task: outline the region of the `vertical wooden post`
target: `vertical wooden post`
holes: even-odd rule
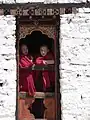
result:
[[[46,118],[48,120],[55,120],[56,113],[55,108],[55,98],[45,98],[44,100],[44,104],[47,109],[45,110],[44,114],[44,118]]]

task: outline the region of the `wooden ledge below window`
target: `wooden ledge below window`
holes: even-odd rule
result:
[[[47,70],[51,71],[55,71],[55,66],[53,65],[36,65],[34,66],[25,68],[23,67],[18,69],[23,70],[23,69],[26,70],[33,71],[34,70],[39,71],[43,71]]]
[[[34,96],[30,96],[27,92],[19,92],[18,94],[19,98],[23,99],[26,98],[36,98],[40,99],[43,98],[48,98],[55,97],[55,93],[49,92],[44,93],[46,92],[35,92],[35,95]]]

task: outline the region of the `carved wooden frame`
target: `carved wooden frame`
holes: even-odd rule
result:
[[[55,107],[56,113],[56,118],[54,119],[59,120],[61,116],[60,109],[61,109],[60,106],[60,87],[59,78],[60,80],[59,73],[59,64],[60,64],[59,60],[60,56],[60,52],[59,49],[60,51],[59,44],[59,37],[60,29],[59,31],[60,25],[60,16],[56,15],[58,16],[50,16],[47,18],[47,16],[46,16],[43,18],[42,16],[38,16],[39,18],[43,20],[44,19],[45,21],[45,17],[47,19],[52,19],[55,21],[54,26],[56,29],[56,37],[55,48],[58,48],[56,49],[55,50],[55,64],[56,62],[55,66],[56,76],[55,80],[56,78],[55,87],[55,97],[56,101],[55,105],[56,103],[56,109]],[[16,39],[17,58],[17,65],[18,67],[19,55],[18,51],[19,47],[19,41],[20,37],[19,39],[20,36],[18,31],[19,29],[19,25],[21,21],[22,23],[22,19],[19,18],[21,17],[16,17],[16,26],[17,32],[16,30],[16,35],[17,41]],[[41,93],[36,93],[34,97],[35,98],[46,98],[54,96],[52,95],[54,94],[46,93],[47,94]],[[31,97],[27,95],[22,93],[23,94],[18,94],[18,79],[17,82],[17,99],[19,95],[20,96],[22,97],[20,98],[28,97],[26,98]],[[25,15],[25,17],[23,17],[23,22],[27,22],[28,21],[26,20],[30,20],[28,16],[28,19]],[[16,119],[18,119],[18,103],[17,101],[17,105],[16,110],[17,108],[16,114],[17,112],[16,116]],[[19,66],[17,69],[17,73],[20,73],[18,72],[19,70]],[[34,17],[36,16],[32,16],[32,19],[32,20],[34,19],[35,21],[35,18],[33,18]],[[19,79],[19,74],[17,74],[17,78]],[[37,29],[37,24],[35,28]]]
[[[35,15],[34,12],[36,11],[34,11],[35,9],[41,11],[40,14],[44,14],[45,16],[45,12],[43,11],[48,11],[45,9],[52,9],[53,13],[59,15],[61,14],[61,9],[66,8],[66,9],[69,8],[84,8],[82,7],[89,8],[90,6],[90,2],[87,0],[85,1],[87,2],[75,3],[54,3],[50,4],[52,3],[44,4],[43,2],[31,3],[33,2],[29,3],[31,2],[27,3],[16,3],[16,2],[11,4],[7,4],[3,3],[0,4],[0,15],[15,15],[13,16],[25,15],[25,13],[30,14],[28,15],[32,14]],[[57,11],[59,12],[56,12]]]

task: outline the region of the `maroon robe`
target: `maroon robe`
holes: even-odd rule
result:
[[[43,83],[43,91],[48,91],[50,87],[53,88],[55,87],[55,72],[46,70],[44,71],[42,71]],[[41,65],[45,65],[43,61],[46,60],[54,60],[54,56],[51,52],[47,52],[49,53],[45,56],[43,57],[38,57],[36,60],[36,64]],[[39,71],[36,72],[36,76],[35,80],[39,79],[37,78],[39,73]]]
[[[31,95],[35,95],[34,94],[36,91],[34,84],[33,76],[33,72],[29,70],[31,69],[29,69],[33,64],[31,60],[30,61],[31,57],[29,56],[22,55],[21,57],[20,55],[19,64],[19,91],[27,92]]]

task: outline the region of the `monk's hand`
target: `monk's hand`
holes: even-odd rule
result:
[[[47,61],[43,60],[43,64],[47,65],[48,64]]]
[[[32,70],[34,70],[35,64],[32,65]]]

